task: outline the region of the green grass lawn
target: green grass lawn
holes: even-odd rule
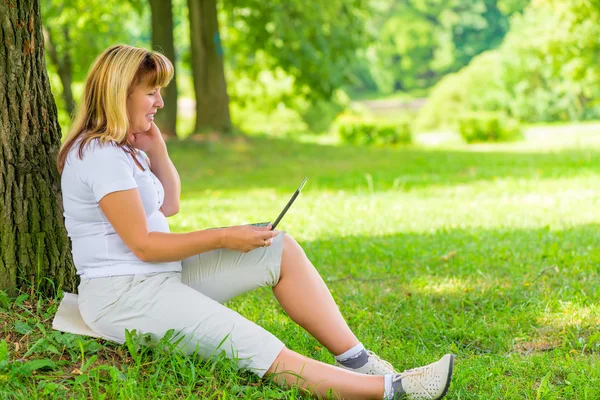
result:
[[[183,185],[181,213],[171,218],[172,231],[182,231],[274,219],[304,175],[310,177],[305,189],[280,226],[299,241],[328,284],[344,315],[363,343],[402,370],[430,362],[451,351],[458,357],[448,399],[600,399],[600,146],[598,133],[556,135],[546,142],[542,134],[518,144],[386,149],[329,146],[263,138],[212,143],[181,142],[169,144],[172,157],[180,172]],[[235,374],[229,362],[219,359],[205,363],[164,350],[165,344],[151,348],[141,347],[136,336],[125,347],[52,331],[49,325],[59,300],[40,300],[30,293],[13,300],[0,296],[0,398],[116,398],[299,398],[297,391],[283,391],[248,374]],[[268,289],[262,289],[229,302],[230,306],[280,337],[292,349],[331,364],[333,357],[283,313]]]

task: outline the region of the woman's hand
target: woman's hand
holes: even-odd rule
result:
[[[129,134],[128,139],[132,146],[138,149],[143,151],[150,156],[150,154],[155,153],[161,152],[166,150],[166,145],[164,140],[160,131],[153,121],[149,130],[145,132],[141,132]]]
[[[245,253],[260,247],[267,247],[271,245],[275,236],[280,232],[275,230],[270,230],[270,226],[266,227],[240,226],[234,226],[232,227],[224,228],[224,232],[223,247]]]

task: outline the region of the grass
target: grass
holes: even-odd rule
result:
[[[300,242],[328,284],[344,315],[362,342],[402,370],[427,363],[450,351],[458,357],[449,399],[600,399],[600,250],[600,186],[600,131],[596,133],[553,135],[547,142],[538,134],[519,144],[438,147],[424,146],[388,149],[329,146],[258,137],[199,143],[190,140],[168,145],[183,182],[182,211],[171,219],[172,230],[179,231],[274,219],[304,175],[310,177],[305,189],[280,226]],[[288,398],[299,398],[298,391],[285,391],[248,374],[235,372],[230,362],[220,359],[203,362],[177,354],[166,341],[155,347],[140,346],[141,338],[134,335],[125,346],[53,331],[49,326],[59,300],[36,298],[35,293],[12,299],[0,296],[0,398]],[[333,362],[332,356],[282,312],[268,289],[262,289],[233,300],[228,305],[277,335],[292,349],[326,362]]]

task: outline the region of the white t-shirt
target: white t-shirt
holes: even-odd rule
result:
[[[102,145],[96,139],[84,148],[83,159],[78,156],[79,142],[75,143],[69,152],[61,178],[61,182],[65,222],[68,234],[72,241],[72,254],[78,274],[90,278],[143,273],[181,271],[181,262],[167,262],[157,263],[143,262],[123,242],[103,213],[98,203],[104,196],[112,192],[138,188],[146,216],[149,231],[169,232],[168,223],[163,213],[159,210],[164,200],[164,189],[158,178],[153,174],[148,165],[145,157],[142,152],[137,158],[145,171],[136,166],[132,156],[113,143]]]

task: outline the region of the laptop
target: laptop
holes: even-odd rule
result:
[[[305,177],[290,199],[286,205],[280,213],[277,218],[272,224],[272,230],[275,229],[288,210],[299,195],[307,180],[307,177]],[[251,226],[264,227],[268,226],[272,222],[262,222],[258,223],[248,224]]]

